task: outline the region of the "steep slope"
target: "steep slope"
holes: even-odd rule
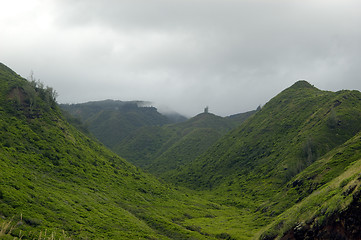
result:
[[[270,225],[261,234],[262,239],[337,239],[359,239],[361,235],[361,215],[360,215],[361,203],[361,133],[358,134],[342,145],[336,148],[311,165],[299,174],[288,184],[283,188],[275,199],[294,199],[288,203],[291,207],[274,219]]]
[[[210,150],[180,171],[173,173],[172,180],[176,183],[197,189],[211,189],[217,192],[221,196],[227,196],[227,200],[219,199],[224,203],[250,207],[255,210],[271,211],[274,216],[285,209],[286,205],[272,210],[259,207],[271,200],[284,185],[296,175],[330,151],[353,137],[361,128],[361,94],[357,91],[346,91],[332,92],[322,91],[301,80],[282,92],[267,103],[262,109],[249,119],[239,128],[227,135],[215,144]]]
[[[0,225],[0,238],[5,235],[11,239],[18,237],[24,239],[45,238],[46,234],[62,239],[66,236],[77,239],[215,239],[227,228],[202,229],[196,225],[188,223],[189,219],[203,219],[209,216],[216,219],[234,214],[235,210],[173,190],[167,185],[161,184],[153,177],[141,171],[74,128],[65,120],[55,102],[54,93],[51,88],[46,88],[41,84],[24,80],[4,65],[0,63]]]
[[[169,116],[163,115],[158,112],[156,108],[150,106],[150,103],[139,101],[128,101],[128,102],[109,100],[92,102],[80,104],[62,104],[61,108],[68,112],[72,115],[81,119],[88,127],[90,132],[103,143],[112,149],[124,138],[137,129],[144,126],[157,126],[162,125],[176,121],[181,121],[186,118],[176,114]]]
[[[202,190],[211,189],[213,199],[219,203],[236,206],[241,209],[247,209],[257,215],[256,219],[271,223],[265,230],[261,231],[257,238],[266,239],[301,239],[310,238],[327,239],[337,236],[341,239],[358,239],[361,233],[358,223],[361,222],[361,218],[357,216],[360,206],[360,190],[361,158],[360,151],[361,93],[357,91],[328,92],[319,90],[304,81],[300,81],[284,91],[267,103],[262,110],[246,121],[243,125],[220,140],[208,151],[194,162],[183,168],[181,172],[173,172],[173,180],[180,184]]]
[[[274,239],[299,239],[312,238],[327,239],[331,237],[358,239],[360,234],[361,150],[361,93],[357,91],[328,92],[319,90],[304,81],[298,82],[275,97],[254,115],[248,118],[241,126],[222,137],[199,157],[167,176],[177,183],[202,190],[197,192],[178,187],[182,192],[164,184],[130,164],[75,128],[66,121],[55,101],[56,94],[52,89],[37,82],[27,82],[1,63],[0,65],[0,237],[25,239],[66,238],[85,239]],[[219,125],[224,119],[204,113],[184,123],[159,127],[146,128],[150,138],[159,141],[154,149],[163,149],[164,159],[176,158],[176,154],[187,148],[182,154],[186,157],[202,146],[191,149],[209,134],[198,129],[227,129],[230,125]],[[149,146],[154,147],[152,139]]]
[[[142,218],[146,219],[146,214],[141,214],[137,216],[129,210],[137,205],[144,205],[134,212],[138,211],[156,201],[161,199],[160,195],[170,193],[152,178],[140,172],[134,167],[97,144],[87,137],[76,131],[64,121],[53,99],[48,98],[48,92],[37,84],[28,82],[20,78],[4,65],[0,65],[1,103],[0,115],[1,143],[0,160],[1,158],[0,212],[3,217],[16,217],[19,222],[18,231],[33,229],[51,229],[55,231],[59,227],[76,238],[87,238],[142,237],[163,237],[157,231],[148,226]]]
[[[133,134],[123,140],[115,149],[117,153],[136,165],[146,169],[152,173],[162,176],[166,175],[168,171],[173,170],[190,162],[203,153],[220,138],[229,131],[242,123],[248,117],[256,111],[251,111],[246,113],[238,115],[232,118],[229,117],[225,118],[209,113],[202,113],[184,122],[175,124],[167,125],[160,127],[145,127],[140,129]]]

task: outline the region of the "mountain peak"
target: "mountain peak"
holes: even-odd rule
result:
[[[296,89],[312,88],[314,89],[315,87],[305,80],[300,80],[296,82],[289,88]]]

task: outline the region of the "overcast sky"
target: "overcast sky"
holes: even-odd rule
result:
[[[255,109],[298,80],[303,78],[322,90],[361,89],[361,0],[355,0],[10,0],[0,0],[0,61],[26,78],[33,71],[36,78],[58,91],[58,103],[75,103],[107,99],[153,101],[154,105],[162,108],[166,106],[190,117],[202,111],[208,105],[210,112],[223,116]]]

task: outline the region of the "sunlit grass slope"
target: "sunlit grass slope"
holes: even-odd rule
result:
[[[357,91],[344,91],[334,92],[322,91],[303,81],[298,82],[278,95],[236,129],[222,137],[232,125],[209,113],[204,113],[186,122],[162,127],[154,126],[143,131],[140,144],[134,137],[133,146],[148,146],[145,150],[137,155],[140,159],[148,153],[157,158],[167,171],[166,179],[163,183],[129,163],[68,123],[55,102],[55,91],[38,82],[24,80],[4,65],[0,64],[0,238],[11,239],[125,239],[270,239],[292,236],[317,236],[318,232],[329,231],[328,224],[334,221],[340,229],[345,221],[346,214],[360,207],[361,137],[361,94]],[[358,234],[361,230],[351,224],[352,233]],[[165,181],[172,181],[179,185],[176,189]],[[216,140],[209,145],[204,139],[211,141],[213,135]],[[184,166],[177,166],[178,161],[183,161]],[[181,185],[198,190],[184,189]],[[196,151],[203,148],[203,154]]]
[[[290,237],[298,234],[300,239],[308,235],[312,239],[323,235],[323,239],[329,239],[335,237],[343,231],[346,239],[359,239],[361,232],[359,210],[361,206],[361,133],[359,133],[344,144],[336,148],[308,167],[304,171],[298,175],[273,198],[279,201],[278,205],[284,204],[287,199],[289,208],[276,217],[266,228],[261,231],[259,236],[263,239],[267,239],[280,238],[286,234]]]
[[[220,206],[184,192],[174,190],[130,164],[95,141],[77,130],[65,121],[56,103],[53,90],[37,82],[27,82],[4,65],[0,64],[0,211],[2,234],[10,238],[22,236],[22,239],[40,239],[41,234],[46,233],[78,239],[214,239],[224,236],[229,237],[226,227],[203,228],[189,221],[213,218],[217,221],[235,213],[232,208]],[[9,232],[8,223],[12,223],[13,229]]]
[[[337,177],[344,172],[344,167],[348,165],[351,158],[330,166],[328,172],[323,179],[322,183],[313,183],[308,189],[301,191],[293,190],[298,187],[297,177],[303,174],[305,169],[311,169],[321,163],[325,156],[339,147],[357,134],[361,128],[361,93],[357,91],[342,91],[336,92],[322,91],[304,81],[299,81],[272,99],[258,112],[247,120],[238,128],[215,143],[208,151],[193,162],[179,171],[174,171],[170,178],[175,183],[203,191],[211,192],[211,198],[221,204],[236,206],[240,209],[249,209],[250,212],[257,213],[260,219],[258,223],[270,221],[316,190]],[[349,156],[355,156],[358,152],[350,149]]]

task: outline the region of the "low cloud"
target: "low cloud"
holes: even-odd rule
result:
[[[72,103],[108,99],[151,101],[160,106],[166,106],[189,116],[201,112],[208,104],[210,111],[223,116],[254,109],[299,79],[306,79],[317,87],[328,90],[351,89],[361,89],[359,61],[361,34],[361,1],[316,0],[312,1],[280,0],[273,1],[261,0],[210,0],[174,1],[158,0],[146,1],[142,0],[122,1],[78,0],[26,1],[14,0],[2,7],[0,14],[1,61],[25,77],[33,70],[36,76],[59,92],[59,102]]]

